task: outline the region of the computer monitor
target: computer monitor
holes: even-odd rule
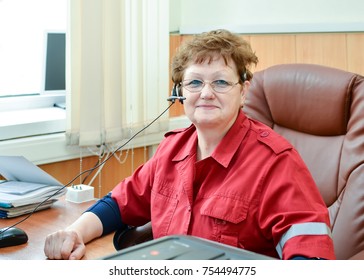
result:
[[[42,84],[43,93],[65,93],[66,85],[66,36],[65,32],[46,32],[45,56],[44,71],[44,76]]]

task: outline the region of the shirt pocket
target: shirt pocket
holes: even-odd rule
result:
[[[177,206],[178,202],[177,196],[170,196],[163,194],[157,192],[152,190],[151,195],[151,210],[152,208],[151,217],[152,222],[153,234],[154,238],[156,238],[167,235],[173,217]]]
[[[243,240],[239,240],[240,233],[243,229],[243,222],[246,220],[250,203],[249,199],[245,199],[243,198],[237,199],[233,197],[229,197],[216,195],[205,199],[200,211],[202,215],[208,216],[212,220],[213,226],[213,236],[212,238],[219,242],[236,247],[244,248]]]

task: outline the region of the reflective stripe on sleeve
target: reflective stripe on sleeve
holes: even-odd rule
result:
[[[285,243],[290,239],[296,236],[305,235],[327,235],[331,238],[332,238],[330,229],[325,223],[317,222],[309,222],[307,223],[295,224],[291,226],[287,232],[283,234],[283,235],[279,243],[277,244],[276,249],[281,259],[282,259],[283,254],[282,254]]]

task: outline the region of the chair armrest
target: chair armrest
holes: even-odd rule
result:
[[[364,260],[364,250],[362,251],[361,251],[353,256],[348,259],[350,260]]]
[[[142,226],[136,227],[130,227],[126,229],[116,231],[113,238],[113,243],[116,250],[119,250],[139,244],[153,239],[152,229],[151,222],[148,223]]]

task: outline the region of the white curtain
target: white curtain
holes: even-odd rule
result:
[[[71,145],[90,146],[120,141],[128,138],[155,118],[168,106],[167,102],[169,83],[169,0],[69,0],[69,7],[70,21],[68,36],[68,43],[67,108],[67,143]],[[168,128],[168,113],[146,130],[145,134],[163,131]]]

